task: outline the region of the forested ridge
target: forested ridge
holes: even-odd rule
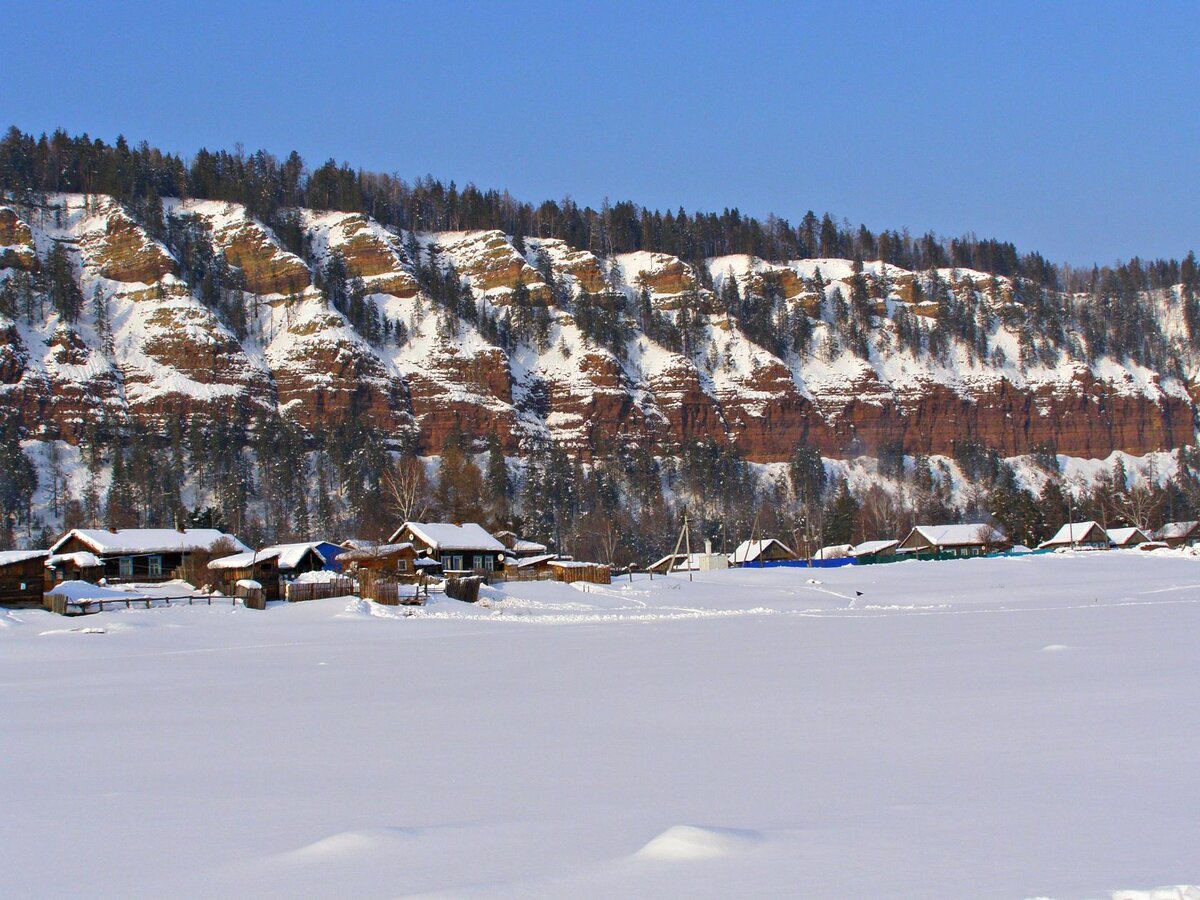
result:
[[[720,212],[652,211],[632,201],[607,202],[598,210],[564,199],[531,203],[513,198],[507,191],[449,184],[427,175],[410,182],[395,175],[365,171],[331,159],[311,170],[295,150],[281,160],[271,153],[200,149],[189,161],[141,142],[132,147],[123,136],[111,144],[85,134],[73,136],[62,130],[36,137],[12,125],[0,142],[0,189],[18,194],[34,192],[108,193],[152,220],[162,197],[198,198],[237,202],[284,236],[291,231],[288,211],[296,207],[365,213],[385,225],[412,231],[498,229],[516,237],[553,237],[604,256],[641,249],[669,253],[689,262],[731,254],[749,254],[770,261],[817,258],[879,260],[910,271],[957,266],[1008,277],[1023,277],[1051,290],[1086,291],[1103,278],[1115,278],[1128,290],[1153,290],[1196,279],[1196,258],[1143,260],[1136,258],[1108,267],[1075,268],[1052,262],[1036,251],[1020,252],[1012,242],[969,235],[947,239],[931,233],[913,237],[905,228],[877,231],[809,211],[796,225],[774,215],[762,220],[729,208]]]

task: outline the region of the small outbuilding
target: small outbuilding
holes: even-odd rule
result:
[[[0,606],[13,607],[34,607],[43,605],[44,584],[45,578],[44,569],[46,560],[50,554],[48,550],[14,550],[0,552]]]
[[[1111,546],[1117,549],[1123,549],[1132,548],[1150,541],[1150,537],[1141,529],[1137,527],[1108,528],[1106,533]]]
[[[215,559],[209,562],[207,567],[221,590],[226,593],[234,593],[237,583],[243,581],[259,582],[264,600],[277,600],[283,596],[284,585],[304,573],[328,570],[326,558],[319,551],[319,542],[309,542],[278,545],[263,548],[257,551],[247,551]]]
[[[545,555],[548,551],[548,545],[522,538],[513,531],[503,530],[492,535],[503,544],[511,557],[518,559]]]
[[[741,567],[765,564],[771,562],[788,562],[797,560],[797,555],[788,547],[779,540],[772,538],[749,541],[743,541],[733,552],[729,558],[730,564],[736,567]]]
[[[896,550],[899,545],[899,540],[879,540],[863,542],[854,546],[850,552],[850,556],[854,558],[857,563],[873,563],[895,558]]]
[[[1041,543],[1038,549],[1061,549],[1066,548],[1100,550],[1110,549],[1111,543],[1107,532],[1097,522],[1089,520],[1081,522],[1072,522],[1065,524],[1048,540]]]
[[[1182,521],[1165,523],[1154,535],[1154,539],[1165,543],[1168,547],[1193,546],[1200,544],[1200,521]]]
[[[71,553],[50,555],[45,562],[47,587],[68,581],[98,582],[104,575],[104,562],[94,554],[88,551],[78,551]]]

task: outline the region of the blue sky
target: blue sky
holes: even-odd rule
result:
[[[282,154],[295,147],[312,166],[332,157],[366,168],[509,189],[520,198],[631,199],[651,207],[774,212],[795,222],[809,208],[870,226],[998,237],[1075,264],[1181,254],[1200,245],[1200,4],[1009,3],[881,4],[574,3],[564,4],[244,3],[58,4],[3,1],[6,41],[0,120],[36,132],[60,127],[112,140],[118,133],[184,153],[241,144]]]

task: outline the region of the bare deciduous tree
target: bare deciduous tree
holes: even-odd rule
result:
[[[400,523],[413,520],[419,520],[429,508],[429,485],[424,465],[420,459],[411,456],[398,459],[383,473],[382,486],[385,501]]]

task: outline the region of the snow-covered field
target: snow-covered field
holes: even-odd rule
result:
[[[251,611],[221,605],[115,611],[73,620],[26,611],[0,613],[0,889],[3,896],[510,897],[1108,897],[1142,897],[1156,885],[1200,884],[1200,664],[1200,559],[1125,551],[1044,557],[897,564],[830,570],[749,570],[627,581],[588,591],[550,583],[515,584],[474,608],[441,598],[417,612],[340,599]]]

